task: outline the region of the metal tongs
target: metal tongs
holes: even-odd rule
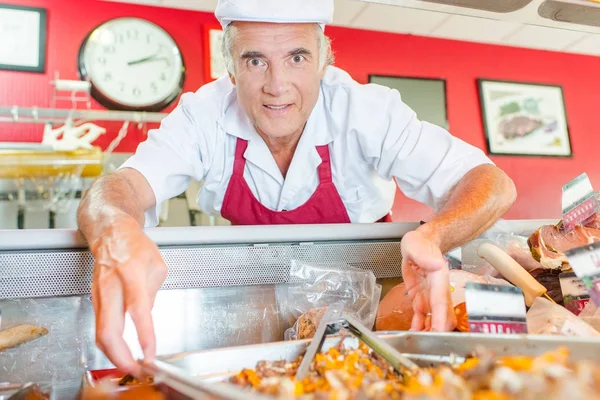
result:
[[[272,398],[256,393],[252,393],[232,385],[215,383],[206,383],[194,378],[181,373],[181,370],[167,363],[157,360],[155,360],[149,363],[140,361],[143,368],[144,372],[154,377],[155,381],[163,384],[179,393],[192,399],[233,400],[272,400]]]
[[[0,384],[0,398],[4,398],[1,392],[7,390],[15,389],[16,391],[9,395],[8,400],[23,400],[34,397],[36,394],[43,393],[39,385],[33,382],[29,382],[24,384]]]
[[[301,362],[296,374],[296,380],[302,380],[307,376],[311,365],[316,355],[321,349],[327,334],[337,334],[340,329],[344,328],[365,344],[371,348],[374,352],[388,361],[397,372],[401,373],[401,367],[412,370],[419,369],[418,365],[407,357],[403,355],[368,329],[362,323],[352,316],[343,311],[344,305],[340,302],[336,302],[328,307],[318,326],[314,336]]]

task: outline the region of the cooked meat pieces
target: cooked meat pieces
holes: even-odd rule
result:
[[[303,339],[312,338],[316,332],[318,326],[326,311],[327,307],[321,307],[319,308],[311,309],[300,316],[297,322],[298,339]]]
[[[574,363],[569,361],[569,352],[563,348],[535,357],[517,356],[499,357],[484,349],[478,349],[474,355],[458,366],[440,366],[436,368],[422,368],[417,371],[395,372],[386,361],[377,356],[364,346],[357,349],[344,349],[340,351],[334,348],[315,357],[309,376],[300,382],[296,382],[290,371],[299,364],[300,360],[289,363],[262,363],[254,370],[246,369],[231,379],[232,383],[278,398],[312,400],[317,399],[377,400],[382,399],[436,399],[445,400],[496,399],[501,400],[536,399],[592,399],[600,397],[600,364],[585,361]]]

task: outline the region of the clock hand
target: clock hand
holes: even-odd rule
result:
[[[147,57],[137,60],[128,62],[128,65],[135,65],[147,62],[156,61],[162,61],[160,60],[167,61],[168,63],[168,59],[165,57],[158,57],[155,55]]]

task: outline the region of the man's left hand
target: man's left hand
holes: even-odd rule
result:
[[[416,331],[429,330],[444,332],[454,330],[456,323],[456,317],[453,309],[450,295],[449,270],[439,246],[434,239],[425,233],[417,229],[404,235],[401,242],[401,249],[403,258],[402,265],[402,272],[406,290],[413,303],[414,314],[411,329]]]

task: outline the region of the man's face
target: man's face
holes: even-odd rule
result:
[[[319,70],[318,42],[315,24],[285,24],[242,22],[236,22],[237,34],[233,36],[232,53],[236,76],[231,78],[237,89],[238,100],[248,115],[259,133],[270,138],[282,138],[301,133],[318,99],[320,84],[325,69]]]

